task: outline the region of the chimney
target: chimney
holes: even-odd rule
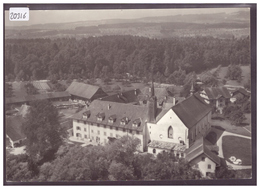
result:
[[[112,105],[108,104],[108,110],[112,107],[110,106]]]
[[[121,95],[117,94],[117,97],[120,98],[120,96]]]
[[[176,103],[176,100],[174,96],[173,99],[173,107]]]
[[[135,95],[137,95],[137,89],[135,89],[134,92]]]

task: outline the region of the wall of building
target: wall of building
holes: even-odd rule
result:
[[[125,135],[131,136],[140,139],[141,145],[139,151],[143,151],[145,147],[145,144],[143,140],[143,132],[138,132],[134,131],[130,132],[129,130],[125,129],[125,131],[121,128],[116,129],[116,127],[112,127],[102,124],[102,125],[97,122],[98,123],[90,123],[86,121],[74,120],[73,121],[73,138],[77,140],[83,142],[91,140],[98,143],[102,145],[108,143],[108,137],[120,138],[121,137]],[[79,134],[81,135],[79,137],[78,133]]]
[[[157,155],[162,152],[165,151],[170,152],[170,150],[160,149],[162,148],[156,148],[148,147],[148,153],[152,154]],[[175,151],[172,153],[174,153],[176,157],[184,158],[185,157],[185,153],[183,152]]]
[[[168,142],[176,143],[180,143],[180,140],[183,140],[185,144],[188,144],[188,129],[179,118],[175,113],[173,110],[169,110],[156,124],[151,123],[147,123],[148,128],[148,132],[150,140],[154,140]],[[170,126],[172,127],[173,131],[173,137],[171,138],[169,138],[168,134],[168,130]]]
[[[195,141],[197,139],[201,137],[201,136],[205,137],[207,135],[211,128],[211,123],[210,125],[211,119],[211,112],[209,112],[204,118],[199,121],[196,125],[189,129],[189,137],[188,135],[189,140],[189,144],[192,145]]]
[[[216,165],[216,163],[215,163],[205,155],[203,154],[201,154],[201,155],[197,157],[193,160],[190,162],[190,166],[191,165],[193,169],[195,169],[199,170],[202,174],[203,176],[207,176],[206,175],[207,172],[214,173],[215,173]],[[202,159],[204,156],[205,160],[203,161]]]
[[[167,151],[166,150],[157,148],[155,148],[148,147],[148,153],[152,154],[157,155],[163,151]],[[154,149],[155,149],[155,153],[154,154]]]

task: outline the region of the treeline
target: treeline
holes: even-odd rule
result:
[[[76,146],[72,147],[68,145],[62,145],[55,155],[55,159],[39,165],[34,164],[31,160],[30,156],[26,154],[15,155],[7,154],[6,169],[6,177],[7,181],[32,182],[52,182],[75,181],[133,181],[144,180],[149,181],[172,180],[185,180],[204,179],[199,171],[191,168],[189,164],[182,158],[177,158],[172,152],[162,152],[155,157],[151,154],[139,154],[135,152],[136,149],[139,144],[138,140],[126,136],[106,146],[100,146],[84,147]],[[229,170],[224,165],[216,169],[216,173],[210,175],[205,179],[234,179],[249,178],[251,174],[251,170],[244,172],[237,172],[233,170]]]
[[[164,39],[151,39],[143,37],[129,36],[103,36],[101,37],[91,37],[78,40],[71,38],[61,38],[53,40],[49,39],[7,39],[5,42],[5,75],[7,81],[19,80],[60,79],[84,79],[96,77],[106,78],[111,77],[116,78],[125,77],[127,72],[134,76],[144,78],[149,78],[152,71],[156,77],[154,77],[157,82],[167,82],[174,71],[184,71],[186,75],[191,72],[199,73],[219,65],[226,66],[231,64],[236,65],[246,65],[250,64],[250,41],[249,37],[245,38],[221,39],[210,37],[200,37]]]
[[[19,155],[7,155],[7,168],[6,172],[7,180],[12,181],[49,181],[53,182],[72,181],[111,180],[111,181],[136,180],[183,180],[200,179],[201,177],[200,172],[191,168],[185,161],[186,160],[176,158],[173,153],[168,153],[166,152],[159,154],[157,158],[150,154],[141,154],[135,153],[138,146],[140,144],[139,139],[135,139],[125,136],[118,140],[105,146],[82,147],[77,145],[73,147],[66,145],[61,146],[55,155],[55,159],[41,164],[32,164],[29,156],[25,154]]]

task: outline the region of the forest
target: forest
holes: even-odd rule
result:
[[[162,82],[167,82],[173,77],[172,73],[177,72],[188,74],[192,72],[200,73],[218,66],[241,65],[250,65],[250,41],[249,37],[241,38],[223,39],[210,37],[192,37],[164,39],[152,39],[143,37],[131,36],[102,36],[77,39],[73,38],[43,39],[5,39],[5,77],[6,81],[25,81],[46,79],[57,80],[100,78],[125,78],[127,72],[138,78],[150,78],[151,74],[155,75],[155,81]]]

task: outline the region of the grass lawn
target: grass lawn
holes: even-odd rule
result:
[[[246,136],[250,136],[251,138],[251,132],[249,132],[251,129],[251,125],[240,126],[232,125],[231,124],[228,120],[213,120],[212,118],[211,123],[211,125],[216,126],[218,126],[222,128],[226,131]],[[244,129],[243,127],[247,128],[249,130]]]
[[[238,159],[241,159],[242,161],[242,165],[251,165],[252,163],[252,155],[251,144],[251,140],[249,139],[239,137],[235,136],[223,136],[222,139],[222,144],[224,159],[232,163],[229,159],[231,156],[235,156],[237,160]]]

